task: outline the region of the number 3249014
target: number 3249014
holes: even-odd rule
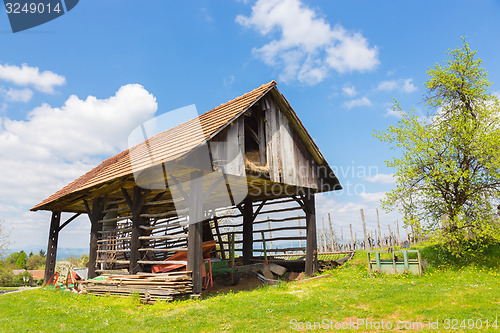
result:
[[[7,2],[5,5],[7,14],[20,14],[22,13],[29,14],[27,13],[34,14],[53,13],[51,12],[59,13],[64,10],[60,6],[60,2],[53,6],[49,3],[46,4],[38,2],[25,3],[23,4],[15,2],[11,3]]]

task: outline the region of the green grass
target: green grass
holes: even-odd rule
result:
[[[459,320],[456,332],[471,331],[459,327],[461,320],[468,319],[494,321],[500,313],[500,272],[498,251],[500,247],[491,248],[482,261],[466,265],[444,265],[436,258],[429,256],[429,268],[423,276],[404,275],[396,276],[377,275],[368,276],[366,266],[366,253],[360,252],[346,265],[339,269],[329,271],[329,277],[300,284],[294,283],[263,287],[252,291],[216,295],[200,301],[182,301],[143,306],[137,298],[101,297],[41,289],[0,296],[0,331],[50,331],[159,332],[219,332],[223,331],[242,332],[256,332],[292,331],[290,321],[304,322],[319,322],[326,320],[336,322],[354,322],[359,319],[367,319],[374,323],[382,320],[395,324],[400,321],[424,322],[439,321],[440,328],[431,332],[447,332],[443,325],[445,320],[455,318]],[[420,246],[422,252],[432,251],[432,245]],[[375,330],[362,328],[358,332]],[[500,332],[500,328],[492,331]]]
[[[0,291],[7,290],[15,290],[21,288],[19,287],[0,287]]]

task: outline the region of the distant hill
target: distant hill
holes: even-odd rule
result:
[[[65,259],[68,257],[73,256],[78,258],[79,257],[83,255],[88,255],[89,251],[89,248],[58,248],[57,251],[57,260],[61,259]],[[8,254],[16,252],[23,251],[28,254],[32,252],[35,254],[37,254],[42,250],[46,251],[48,249],[45,247],[42,248],[38,247],[29,247],[27,248],[21,248],[11,249],[6,253]]]

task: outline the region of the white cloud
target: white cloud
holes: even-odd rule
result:
[[[7,100],[17,102],[26,102],[30,101],[33,96],[33,91],[29,89],[12,89],[12,88],[6,91],[5,92],[5,93]]]
[[[363,201],[368,202],[372,202],[377,203],[381,202],[379,201],[384,198],[386,192],[378,192],[372,193],[362,192],[364,193],[360,193],[360,195]]]
[[[346,96],[352,97],[356,95],[357,95],[357,91],[355,87],[354,86],[350,84],[347,84],[343,86],[342,91]]]
[[[235,80],[235,76],[233,75],[228,76],[223,78],[223,83],[225,87],[231,87]]]
[[[24,63],[21,67],[13,65],[0,65],[0,80],[2,80],[13,83],[20,86],[31,86],[40,91],[46,93],[55,93],[54,87],[62,85],[66,83],[65,77],[50,71],[46,71],[40,72],[39,67],[31,67]]]
[[[387,174],[379,173],[373,176],[364,178],[364,180],[365,180],[372,183],[391,184],[394,184],[395,182],[394,174]]]
[[[235,21],[244,26],[255,29],[264,36],[279,36],[260,48],[254,48],[254,53],[266,63],[273,66],[278,65],[283,68],[279,79],[285,82],[297,81],[309,84],[315,84],[322,81],[332,69],[340,73],[355,71],[363,71],[370,70],[379,64],[377,47],[370,47],[365,37],[358,33],[348,31],[339,25],[333,27],[313,10],[298,0],[259,0],[253,5],[250,17],[239,15]]]
[[[401,112],[393,110],[392,108],[387,108],[386,111],[387,112],[383,115],[386,117],[394,117],[400,119],[402,118]]]
[[[362,97],[360,98],[351,100],[343,103],[343,106],[349,109],[351,109],[355,107],[369,106],[371,105],[371,101],[366,97]]]
[[[62,107],[54,108],[46,104],[36,108],[28,114],[28,120],[17,121],[4,118],[0,135],[0,152],[10,152],[14,155],[22,155],[27,158],[49,158],[55,155],[66,159],[73,160],[92,155],[110,154],[126,147],[127,143],[127,135],[140,121],[152,116],[157,109],[156,99],[140,85],[130,84],[120,88],[115,95],[106,99],[100,99],[90,96],[83,100],[74,95],[70,96]],[[18,145],[24,145],[20,152]]]
[[[411,93],[417,90],[417,87],[412,83],[413,79],[409,78],[407,79],[389,80],[380,82],[377,88],[378,90],[387,91],[394,91],[396,90],[407,93]]]
[[[16,246],[25,246],[31,243],[44,243],[48,233],[48,220],[46,214],[27,212],[31,207],[83,174],[107,157],[114,154],[127,147],[127,139],[130,132],[139,124],[152,117],[157,110],[157,104],[153,95],[137,84],[130,84],[121,87],[112,97],[101,99],[91,96],[83,100],[73,95],[68,98],[62,107],[56,108],[45,104],[31,111],[26,120],[19,121],[0,116],[0,203],[0,217],[6,220],[7,225],[14,227],[12,238],[17,240]],[[85,247],[88,243],[88,237],[76,234],[70,238],[75,243],[75,247]],[[89,224],[81,224],[76,230]],[[11,208],[3,210],[3,206]]]

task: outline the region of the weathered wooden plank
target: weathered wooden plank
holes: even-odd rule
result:
[[[163,265],[173,264],[178,265],[176,264],[183,265],[187,265],[187,261],[170,261],[172,260],[164,261],[153,261],[143,260],[139,260],[138,263],[143,264],[155,265],[158,264],[165,264]]]
[[[172,235],[154,236],[141,236],[140,235],[139,240],[175,240],[179,239],[188,238],[188,234],[184,233],[177,235]]]

